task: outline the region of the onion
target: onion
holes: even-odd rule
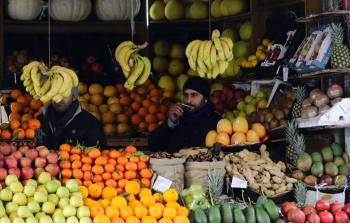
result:
[[[337,103],[341,101],[343,99],[340,97],[338,97],[336,98],[331,101],[331,105],[333,106]]]
[[[333,84],[328,88],[327,93],[328,97],[332,99],[340,97],[342,97],[343,93],[343,88],[339,85],[337,84]]]
[[[312,105],[311,99],[309,98],[308,98],[304,100],[302,104],[302,108],[305,108]]]
[[[318,112],[320,113],[318,114],[323,114],[327,112],[328,110],[329,112],[330,106],[328,105],[324,105],[320,107]]]
[[[320,95],[316,96],[315,101],[314,99],[314,104],[315,106],[320,107],[329,103],[329,99],[328,96],[322,93]]]
[[[310,94],[310,98],[312,102],[314,102],[317,96],[318,96],[323,93],[320,89],[315,89],[311,91]]]
[[[302,109],[301,115],[303,119],[306,119],[311,118],[317,116],[318,112],[317,114],[318,109],[314,106],[308,106],[310,107],[306,107],[305,109]]]

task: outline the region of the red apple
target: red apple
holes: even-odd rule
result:
[[[323,200],[318,200],[316,203],[315,207],[318,212],[324,211],[328,211],[330,209],[330,205],[327,201]]]

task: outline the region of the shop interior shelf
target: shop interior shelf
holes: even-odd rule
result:
[[[311,14],[307,16],[298,18],[296,21],[299,22],[314,22],[318,20],[326,19],[331,17],[338,16],[348,15],[350,14],[350,10],[335,10],[337,11],[328,12],[324,12],[317,14]]]
[[[139,147],[147,147],[148,145],[148,139],[145,137],[137,137],[133,138],[133,137],[128,138],[122,137],[114,137],[112,136],[107,138],[107,145],[113,147],[122,147],[130,145],[133,145]]]
[[[350,68],[345,68],[341,69],[327,69],[319,71],[302,74],[298,76],[290,76],[288,79],[291,81],[295,81],[299,80],[316,78],[323,77],[340,75],[344,75],[350,73]]]
[[[121,33],[130,32],[130,21],[116,21],[112,22],[96,21],[67,22],[66,22],[51,21],[51,32],[56,33],[79,33],[83,32],[90,33],[103,33],[107,32],[112,33]],[[24,21],[4,20],[4,32],[7,33],[48,33],[48,21]],[[145,22],[141,21],[135,21],[136,30],[141,29],[145,26]]]
[[[303,4],[304,4],[304,0],[289,0],[287,1],[280,1],[279,3],[268,5],[266,5],[259,7],[256,8],[256,11],[264,11],[276,9],[288,8],[294,5]]]

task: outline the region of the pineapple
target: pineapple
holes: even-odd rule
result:
[[[217,202],[216,201],[220,198],[218,197],[222,194],[224,177],[221,171],[220,171],[216,169],[214,170],[209,170],[208,173],[208,179],[209,197],[211,198],[212,204]]]
[[[305,86],[298,86],[296,90],[296,101],[293,106],[292,111],[292,119],[297,118],[301,116],[302,105],[304,100],[305,100],[306,95],[306,91]]]
[[[293,121],[289,122],[285,132],[287,143],[288,144],[286,150],[286,160],[289,168],[295,168],[297,163],[297,159],[299,155],[305,152],[305,140],[303,135],[298,133],[296,120],[291,120]]]
[[[306,198],[307,189],[304,183],[300,182],[296,183],[298,184],[295,184],[294,192],[294,196],[296,203],[297,207],[299,208],[303,208],[305,206]]]
[[[343,28],[340,23],[336,24],[332,23],[331,25],[332,31],[332,37],[335,45],[332,52],[331,59],[331,67],[334,68],[346,68],[350,67],[350,52],[348,47],[344,44],[343,45],[344,33]]]

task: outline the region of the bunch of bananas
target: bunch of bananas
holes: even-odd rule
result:
[[[77,75],[74,71],[65,67],[59,66],[54,66],[50,69],[42,62],[37,61],[33,61],[23,67],[23,72],[20,78],[27,92],[29,92],[34,98],[39,99],[43,102],[47,102],[51,100],[57,103],[61,101],[64,97],[68,97],[71,93],[72,87],[77,87],[79,82]]]
[[[212,40],[195,40],[191,42],[187,45],[185,53],[188,59],[188,62],[191,69],[197,72],[200,77],[210,79],[215,79],[219,74],[223,74],[228,66],[229,62],[233,59],[233,51],[232,53],[233,46],[233,42],[230,38],[224,37],[220,37],[220,31],[216,29],[212,32]]]
[[[150,74],[151,70],[151,62],[147,57],[139,55],[138,51],[147,47],[148,43],[147,42],[142,45],[137,45],[131,41],[124,41],[118,45],[115,51],[115,57],[120,66],[125,77],[127,79],[124,84],[124,87],[130,90],[132,90],[135,86],[139,86],[143,84],[148,78]]]

